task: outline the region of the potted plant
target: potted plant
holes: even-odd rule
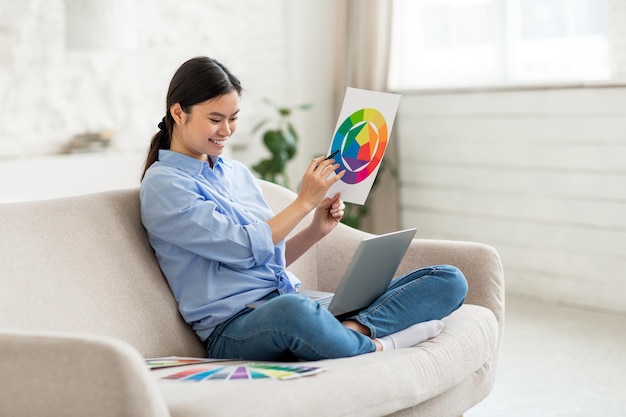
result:
[[[264,159],[252,166],[252,169],[263,179],[289,188],[289,179],[286,170],[286,165],[295,155],[297,151],[298,135],[291,121],[291,117],[294,111],[299,110],[306,110],[311,108],[312,104],[303,104],[290,107],[279,107],[268,99],[264,99],[264,102],[272,107],[276,111],[277,115],[260,121],[253,129],[254,134],[269,123],[274,123],[271,127],[265,130],[262,135],[263,143],[270,153],[269,157]]]

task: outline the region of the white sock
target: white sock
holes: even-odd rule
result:
[[[444,326],[443,322],[439,320],[433,320],[416,324],[404,330],[375,339],[380,342],[384,351],[411,347],[436,336],[441,332]]]

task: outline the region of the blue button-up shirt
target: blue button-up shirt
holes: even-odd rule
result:
[[[161,149],[158,160],[147,171],[141,185],[141,216],[151,244],[185,321],[190,324],[201,339],[206,339],[217,325],[243,309],[247,303],[257,300],[277,289],[282,293],[294,292],[301,282],[285,269],[285,241],[273,245],[271,227],[265,222],[274,215],[263,196],[256,180],[245,166],[237,161],[217,157],[213,168],[207,163],[176,152]]]

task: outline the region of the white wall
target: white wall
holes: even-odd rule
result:
[[[36,183],[41,172],[31,170],[26,158],[63,159],[46,156],[56,152],[75,135],[91,131],[114,130],[113,151],[143,154],[163,115],[166,90],[174,71],[184,60],[197,55],[208,55],[223,61],[241,80],[245,89],[238,132],[234,136],[228,154],[251,165],[266,155],[259,138],[249,132],[257,120],[273,113],[262,101],[265,96],[282,105],[311,102],[315,109],[296,117],[296,124],[303,137],[297,160],[289,166],[295,185],[305,163],[314,155],[326,150],[336,121],[332,111],[332,0],[309,0],[297,2],[285,0],[201,0],[135,0],[138,40],[138,47],[129,51],[101,50],[68,50],[65,46],[65,23],[63,0],[0,0],[0,172],[18,169],[10,187],[0,188],[0,195],[12,194],[14,198],[27,198],[25,190]],[[72,163],[45,164],[59,183],[82,174],[71,168],[81,166],[75,156]],[[88,177],[96,190],[120,185],[109,182],[105,171],[102,176]],[[71,193],[70,189],[59,186],[59,196]],[[21,189],[19,197],[9,190]],[[130,185],[139,184],[135,178]]]
[[[494,245],[502,255],[508,292],[552,301],[626,313],[626,271],[626,88],[579,88],[544,90],[407,95],[403,97],[395,129],[399,136],[401,175],[401,217],[403,226],[417,226],[420,237],[477,241]]]
[[[326,150],[336,121],[332,106],[334,0],[158,0],[136,0],[138,47],[131,51],[70,51],[65,48],[63,0],[0,0],[0,175],[0,201],[45,198],[138,185],[139,167],[149,140],[164,112],[164,98],[171,75],[184,59],[197,55],[211,55],[223,61],[240,77],[247,91],[242,101],[241,126],[228,153],[250,165],[266,155],[259,138],[249,133],[256,121],[271,113],[260,101],[265,96],[281,104],[314,103],[313,110],[298,115],[295,120],[302,136],[299,154],[289,168],[293,188],[309,158]],[[576,88],[551,90],[404,95],[394,131],[398,137],[401,171],[401,226],[418,226],[420,237],[473,240],[492,244],[502,253],[509,292],[594,308],[626,312],[623,296],[626,291],[626,168],[626,90],[622,88]],[[101,155],[50,156],[74,135],[103,128],[116,131],[113,149]]]

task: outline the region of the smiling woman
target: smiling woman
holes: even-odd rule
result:
[[[185,155],[206,160],[206,155],[217,155],[221,153],[225,141],[236,128],[237,115],[239,111],[239,96],[242,91],[241,83],[227,68],[218,61],[205,57],[199,57],[188,61],[177,70],[170,83],[166,101],[166,115],[158,125],[159,130],[152,138],[142,178],[149,167],[158,160],[159,150],[174,147]],[[189,138],[181,133],[189,133]],[[208,152],[206,147],[212,147]],[[174,126],[178,126],[175,132]]]
[[[338,193],[329,198],[324,196],[346,173],[333,158],[318,157],[309,162],[294,200],[277,213],[273,212],[256,179],[244,164],[220,155],[236,127],[241,87],[237,79],[216,61],[202,56],[187,61],[176,71],[167,95],[167,114],[152,141],[140,190],[141,218],[162,270],[178,303],[179,311],[206,346],[209,357],[259,360],[298,359],[313,360],[354,356],[377,351],[411,347],[440,333],[444,324],[440,320],[460,307],[467,292],[467,283],[463,274],[455,266],[439,265],[416,270],[399,277],[372,303],[337,317],[306,296],[297,293],[302,282],[287,268],[333,230],[344,215],[345,206]],[[247,306],[262,300],[264,304],[255,310]],[[306,219],[307,225],[295,230]],[[338,173],[329,177],[331,170]]]

